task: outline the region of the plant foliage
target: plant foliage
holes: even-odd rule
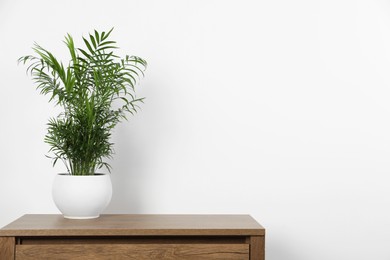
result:
[[[90,175],[95,173],[97,169],[104,167],[110,170],[110,165],[103,159],[112,157],[114,144],[110,142],[111,133],[115,126],[125,118],[128,113],[133,114],[137,111],[138,103],[142,102],[144,98],[137,98],[135,94],[135,86],[143,74],[147,64],[145,60],[135,56],[128,56],[121,58],[115,55],[114,51],[117,47],[115,41],[109,40],[112,30],[100,33],[96,31],[87,38],[82,37],[86,48],[76,48],[72,36],[68,34],[64,40],[70,55],[70,61],[66,67],[50,52],[36,43],[33,48],[36,56],[30,55],[19,58],[19,62],[29,65],[27,69],[35,82],[41,94],[50,95],[50,100],[63,108],[63,112],[48,121],[48,131],[45,137],[45,142],[49,144],[54,166],[59,159],[64,162],[70,175]]]

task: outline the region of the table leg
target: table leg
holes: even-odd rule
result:
[[[14,260],[15,244],[15,237],[0,237],[0,259],[5,260]]]
[[[265,260],[265,237],[263,236],[251,236],[250,239],[250,260]]]

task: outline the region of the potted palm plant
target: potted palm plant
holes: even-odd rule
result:
[[[81,219],[98,217],[111,200],[112,190],[111,180],[109,174],[98,173],[100,168],[107,168],[109,173],[111,167],[106,160],[113,156],[113,144],[110,140],[113,128],[129,114],[134,114],[143,98],[137,98],[135,94],[135,87],[146,68],[146,61],[136,56],[126,56],[122,59],[113,53],[117,49],[116,42],[109,39],[113,29],[107,32],[99,32],[95,30],[88,38],[83,38],[85,48],[76,48],[72,36],[67,34],[64,41],[70,54],[70,61],[65,65],[60,61],[49,51],[37,44],[33,48],[35,54],[21,57],[18,62],[29,65],[27,71],[32,77],[41,93],[50,96],[50,100],[62,108],[62,112],[48,121],[48,130],[44,140],[50,147],[50,156],[53,160],[53,167],[60,159],[65,165],[68,172],[56,175],[53,185],[53,198],[56,205],[66,218],[72,218]]]

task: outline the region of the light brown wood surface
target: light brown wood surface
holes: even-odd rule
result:
[[[247,241],[246,237],[240,236],[155,236],[133,236],[129,237],[125,236],[121,237],[99,237],[101,236],[95,237],[88,236],[80,237],[56,237],[52,236],[48,237],[38,237],[18,237],[18,244],[29,245],[56,244],[250,244],[250,241]]]
[[[0,237],[0,259],[3,260],[9,260],[14,259],[15,237]]]
[[[224,260],[233,259],[240,260],[249,259],[249,245],[245,244],[226,245],[220,244],[168,244],[164,245],[158,244],[151,244],[145,245],[141,244],[135,245],[131,244],[103,245],[95,245],[42,245],[38,246],[28,245],[20,245],[16,246],[16,259],[21,260],[30,260],[51,259],[55,260],[64,259],[93,260],[108,259],[134,259],[138,260],[149,259],[180,260],[178,259],[187,260],[218,259]]]
[[[251,236],[249,240],[250,242],[250,259],[265,259],[265,237],[263,236]]]
[[[265,229],[248,215],[103,215],[99,218],[87,220],[74,220],[66,219],[59,215],[24,215],[0,230],[0,260],[61,259],[140,259],[169,259],[173,260],[182,259],[233,259],[264,260]]]
[[[1,229],[0,230],[0,236],[81,236],[85,235],[92,236],[130,236],[145,235],[149,236],[164,235],[168,236],[189,235],[212,235],[216,236],[220,235],[227,236],[244,235],[248,236],[253,235],[265,235],[265,229],[248,215],[103,215],[97,219],[83,220],[72,220],[63,218],[61,215],[31,215],[25,215]]]

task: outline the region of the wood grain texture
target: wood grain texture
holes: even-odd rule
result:
[[[133,259],[140,260],[147,259],[192,260],[215,259],[227,260],[231,259],[242,260],[249,260],[249,244],[243,244],[226,245],[216,244],[167,244],[163,245],[159,244],[135,245],[127,244],[129,245],[95,245],[16,245],[16,260],[31,260],[50,259],[57,260],[68,259],[87,260],[92,259],[96,260],[105,259]]]
[[[15,238],[13,237],[0,237],[0,259],[3,260],[14,260],[15,242]]]
[[[98,219],[82,220],[63,219],[62,215],[25,215],[0,230],[0,236],[135,236],[139,235],[154,236],[207,235],[223,235],[229,236],[242,235],[246,236],[255,235],[264,235],[265,231],[263,227],[259,224],[249,215],[102,215]]]
[[[265,260],[265,237],[263,236],[251,236],[249,240],[250,240],[250,260]]]
[[[89,236],[85,237],[52,237],[24,237],[20,238],[20,242],[16,244],[28,245],[61,244],[250,244],[249,240],[247,241],[247,237],[241,236],[158,236],[156,237],[152,236],[108,237],[102,237],[98,236],[93,237]]]
[[[60,215],[25,215],[0,230],[0,260],[18,259],[76,259],[80,260],[87,259],[170,259],[174,260],[181,259],[200,259],[241,259],[264,260],[264,243],[265,229],[248,215],[102,215],[99,219],[83,220],[75,220],[65,219]]]

